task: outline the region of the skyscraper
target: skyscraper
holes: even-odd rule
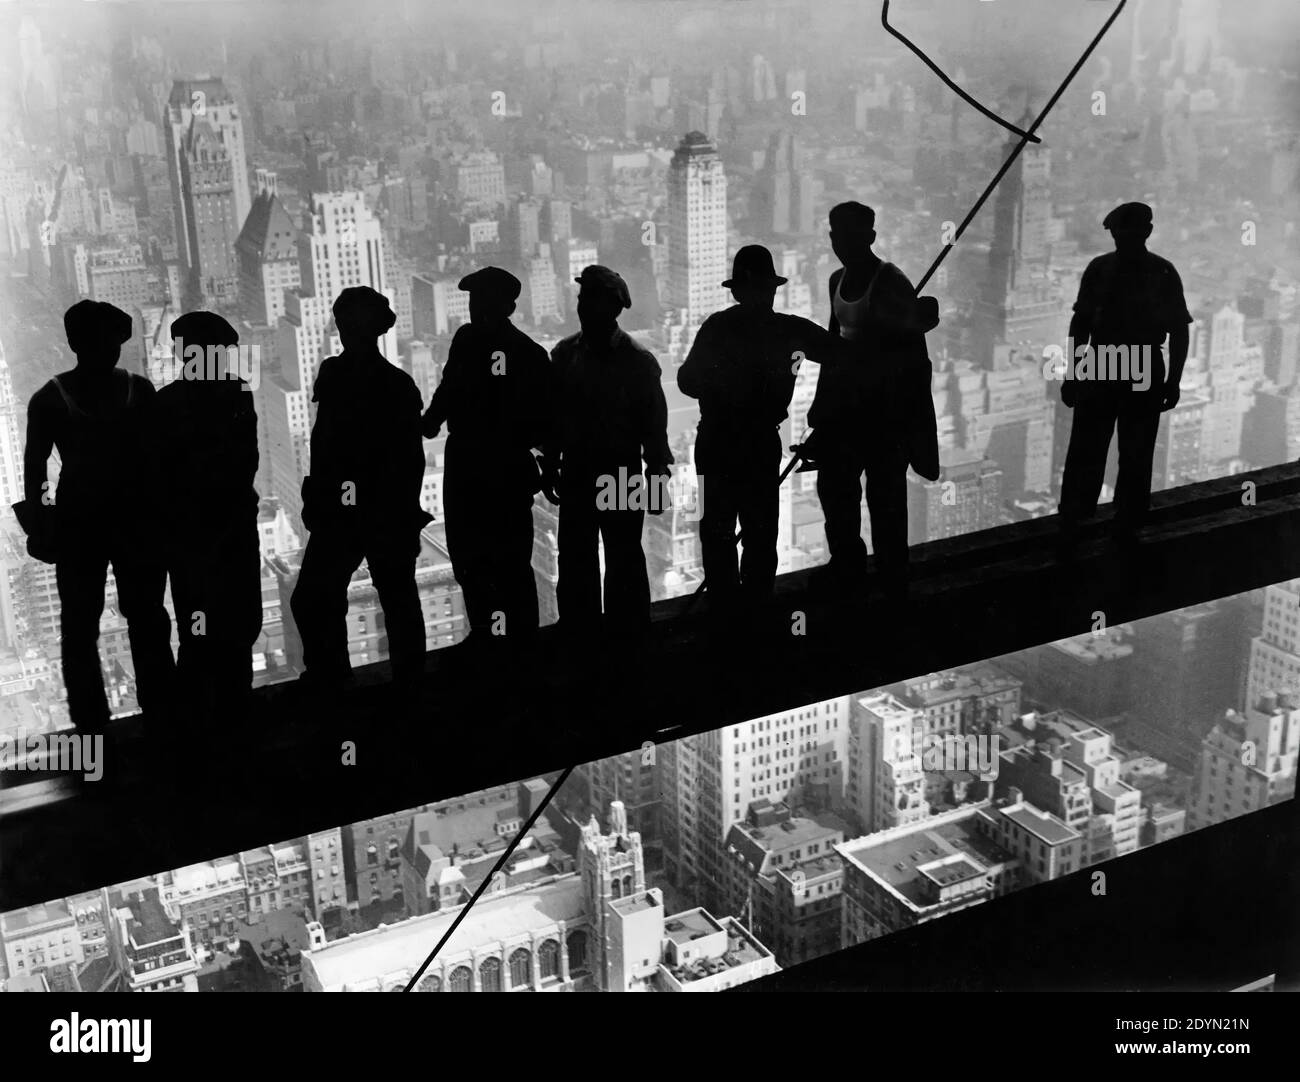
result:
[[[857,818],[860,829],[867,834],[921,821],[932,813],[925,796],[925,778],[920,757],[913,746],[918,713],[889,692],[881,692],[852,699],[849,722],[848,757],[849,763],[845,799]]]
[[[285,308],[276,331],[275,345],[278,373],[272,380],[263,380],[260,408],[267,410],[273,495],[278,497],[301,533],[301,483],[308,467],[307,449],[312,421],[310,402],[316,373],[322,360],[340,347],[332,321],[331,305],[343,289],[364,285],[383,293],[397,309],[393,293],[386,281],[382,228],[360,192],[339,192],[315,196],[304,211],[302,228],[297,238],[301,287],[283,292]],[[395,327],[378,340],[380,351],[393,364],[398,358]]]
[[[770,138],[763,168],[757,180],[752,209],[753,226],[759,236],[799,234],[811,234],[815,227],[816,181],[804,166],[803,157],[797,138],[787,131],[777,131]]]
[[[994,369],[1007,359],[996,348],[1001,344],[1032,349],[1037,355],[1047,343],[1060,343],[1064,336],[1065,310],[1061,290],[1049,275],[1051,249],[1050,236],[1052,213],[1050,179],[1051,152],[1043,146],[1026,146],[1000,183],[995,203],[993,233],[983,287],[977,298],[973,346],[977,363]],[[1019,140],[1012,140],[1004,149],[1008,155]]]
[[[273,327],[284,313],[284,290],[298,287],[302,283],[297,243],[297,230],[278,197],[275,173],[258,170],[258,193],[236,244],[239,280],[240,313],[252,323]]]
[[[0,344],[0,506],[7,510],[10,505],[22,499],[24,493],[23,444],[20,432],[20,406],[14,394],[10,370],[5,355],[3,344]]]
[[[687,325],[698,326],[707,316],[727,305],[725,293],[720,283],[727,277],[727,211],[725,171],[715,145],[700,131],[692,131],[683,137],[673,156],[668,177],[668,225],[669,235],[668,302],[671,307],[685,311]]]
[[[174,213],[177,249],[191,288],[198,287],[206,301],[233,302],[238,287],[234,247],[252,204],[245,151],[243,125],[239,107],[221,79],[204,77],[192,80],[175,80],[166,106],[164,131]]]

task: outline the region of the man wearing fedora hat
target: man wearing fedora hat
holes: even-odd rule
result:
[[[146,423],[155,388],[147,379],[117,367],[122,345],[132,338],[132,318],[108,303],[82,300],[67,310],[64,321],[68,342],[77,358],[76,369],[55,376],[33,395],[29,405],[25,453],[25,511],[36,511],[34,536],[50,546],[33,554],[54,563],[60,603],[61,663],[71,719],[80,730],[102,731],[110,717],[97,650],[109,564],[113,567],[119,609],[127,621],[140,705],[145,712],[169,708],[174,666],[170,645],[170,619],[164,606],[165,568],[149,543],[148,509],[151,497],[146,454]],[[50,493],[46,467],[52,450],[59,451],[61,466],[56,492]]]
[[[534,497],[542,486],[533,448],[541,448],[546,434],[551,365],[547,352],[510,321],[522,286],[518,278],[502,268],[485,267],[461,279],[459,288],[469,293],[469,322],[462,324],[453,337],[440,383],[433,394],[422,425],[425,439],[435,438],[445,422],[448,426],[444,480],[447,544],[456,580],[461,586],[471,632],[469,641],[481,646],[497,640],[519,643],[536,630],[539,618],[536,585],[532,567]]]
[[[1102,222],[1115,241],[1115,250],[1096,257],[1085,267],[1069,330],[1072,352],[1061,388],[1062,403],[1074,412],[1062,480],[1059,516],[1063,554],[1069,556],[1082,522],[1095,514],[1112,437],[1118,432],[1119,466],[1114,500],[1116,508],[1114,533],[1120,544],[1133,544],[1149,507],[1152,467],[1161,414],[1179,402],[1179,386],[1188,351],[1191,317],[1186,305],[1181,280],[1173,264],[1148,250],[1145,244],[1153,229],[1151,207],[1132,201],[1112,209]],[[1108,361],[1120,351],[1128,362],[1119,372]],[[1167,337],[1170,346],[1167,373],[1163,348]]]
[[[782,451],[779,427],[785,420],[794,389],[799,359],[834,363],[840,351],[838,339],[809,319],[773,311],[776,290],[788,280],[775,272],[771,251],[758,244],[741,247],[734,256],[732,276],[721,284],[731,291],[737,303],[704,319],[676,378],[680,391],[700,402],[700,418],[695,447],[695,463],[702,491],[701,545],[710,604],[725,611],[741,600],[751,606],[772,594],[776,575],[779,510],[778,480]],[[735,537],[739,520],[744,554],[738,562]]]
[[[581,287],[576,307],[582,330],[560,341],[552,352],[554,398],[553,425],[544,455],[547,492],[560,497],[557,596],[561,626],[582,635],[597,630],[602,613],[600,543],[604,546],[603,612],[609,629],[636,635],[649,624],[650,586],[641,541],[645,511],[660,515],[672,456],[667,439],[667,408],[658,360],[617,325],[620,314],[632,304],[624,278],[605,266],[591,265],[575,279]]]
[[[343,352],[322,362],[315,381],[313,401],[318,405],[310,445],[311,474],[304,482],[302,521],[310,534],[290,606],[301,637],[306,678],[327,690],[348,680],[351,672],[346,625],[348,584],[362,561],[366,562],[384,614],[394,679],[409,686],[422,670],[426,643],[423,614],[415,579],[421,529],[432,519],[419,505],[425,465],[421,428],[422,398],[411,377],[384,357],[376,343],[393,325],[396,318],[384,295],[368,287],[351,287],[341,292],[332,308]]]

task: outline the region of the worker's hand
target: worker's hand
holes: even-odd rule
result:
[[[938,301],[934,296],[922,296],[917,299],[913,318],[917,325],[917,329],[923,332],[927,332],[937,327],[940,321]]]
[[[48,564],[55,564],[57,560],[57,547],[53,535],[44,531],[29,535],[27,539],[27,552],[35,560]]]
[[[1061,385],[1061,401],[1068,408],[1072,408],[1076,405],[1078,392],[1078,388],[1075,380],[1071,379],[1065,379]]]
[[[424,439],[434,439],[439,435],[441,428],[441,424],[432,416],[431,412],[426,412],[422,419],[422,423],[421,428]]]
[[[1174,409],[1178,404],[1180,400],[1180,387],[1178,383],[1171,382],[1165,386],[1162,398],[1161,408],[1162,412]]]

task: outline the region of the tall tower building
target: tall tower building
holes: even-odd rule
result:
[[[759,236],[774,235],[811,234],[815,227],[816,181],[806,168],[797,137],[785,130],[773,133],[768,145],[764,166],[757,180],[752,214],[754,227]]]
[[[1205,411],[1205,440],[1203,452],[1206,465],[1229,461],[1241,453],[1245,416],[1254,405],[1254,375],[1249,369],[1244,337],[1245,317],[1234,303],[1216,310],[1208,321],[1208,335],[1197,335],[1205,339],[1206,361],[1205,369],[1210,399]]]
[[[863,832],[868,834],[918,822],[930,816],[931,808],[925,797],[925,778],[920,757],[915,752],[914,736],[919,723],[918,712],[890,693],[885,692],[853,699],[849,723],[848,756],[849,766],[845,797]]]
[[[275,173],[258,170],[258,192],[236,244],[238,265],[240,312],[251,323],[274,327],[285,311],[284,291],[301,285],[301,272],[297,243],[297,229],[278,197]]]
[[[993,231],[986,272],[976,304],[974,345],[977,363],[994,369],[1007,361],[997,347],[1002,344],[1032,350],[1037,356],[1048,343],[1059,343],[1064,337],[1065,305],[1060,287],[1049,277],[1051,216],[1050,151],[1042,146],[1026,146],[1000,184],[995,204]],[[1010,154],[1014,141],[1004,149]]]
[[[0,507],[7,508],[24,498],[23,447],[20,422],[20,406],[14,394],[11,375],[2,343],[0,343]]]
[[[643,852],[640,833],[629,830],[624,805],[618,800],[609,805],[609,834],[602,834],[594,817],[581,828],[578,862],[595,942],[595,964],[602,987],[610,988],[614,932],[611,923],[613,916],[607,903],[644,893],[646,888]]]
[[[308,453],[309,436],[313,417],[310,403],[314,381],[322,360],[341,348],[332,319],[332,304],[343,289],[365,285],[386,295],[396,312],[397,304],[385,272],[384,241],[380,225],[360,192],[338,192],[315,196],[305,210],[297,241],[302,285],[283,293],[285,309],[275,332],[275,352],[278,372],[274,379],[263,381],[259,410],[266,409],[271,462],[272,495],[280,499],[296,529],[301,533],[301,480],[309,468]],[[393,364],[399,359],[395,327],[377,342],[381,353]]]
[[[726,306],[727,301],[720,283],[727,278],[727,224],[726,179],[721,159],[714,144],[700,131],[692,131],[683,137],[673,156],[668,177],[668,202],[669,260],[667,300],[672,308],[685,310],[687,325],[697,326],[709,315]]]
[[[252,205],[241,111],[220,77],[174,81],[165,111],[164,134],[175,219],[176,242],[183,266],[189,275],[212,279],[215,285],[227,280],[230,294],[220,299],[233,300],[237,282],[233,248]]]
[[[396,302],[385,273],[384,240],[380,222],[367,205],[364,194],[358,190],[315,195],[305,209],[298,243],[303,293],[322,299],[327,309],[345,288],[367,286],[385,295],[395,307]],[[396,332],[391,330],[380,342],[380,350],[392,364],[397,361]]]

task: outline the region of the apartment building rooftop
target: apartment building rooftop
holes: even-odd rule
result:
[[[923,823],[906,833],[876,840],[877,836],[866,836],[838,847],[841,853],[917,907],[929,904],[922,883],[926,877],[920,867],[953,855],[962,856],[982,874],[991,866],[1012,861],[1014,857],[974,827],[974,817],[979,805],[963,809],[948,821],[934,825]]]
[[[1080,837],[1079,833],[1049,813],[1023,802],[1017,806],[997,808],[1001,813],[1021,827],[1050,845],[1056,845]]]
[[[12,912],[0,914],[0,931],[4,938],[13,938],[41,927],[73,919],[71,911],[65,900],[59,899],[28,907]]]

